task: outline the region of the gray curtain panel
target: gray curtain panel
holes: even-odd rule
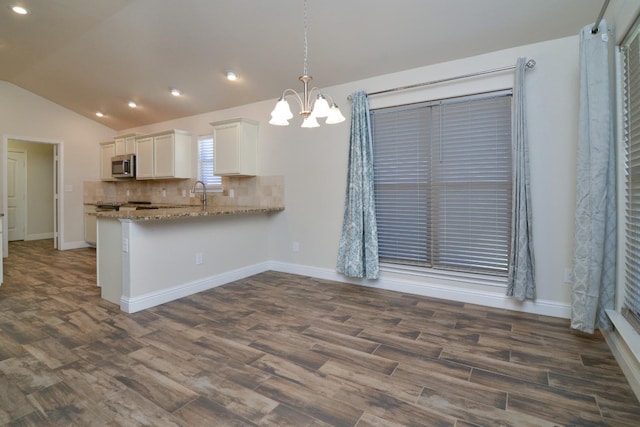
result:
[[[514,179],[513,186],[513,198],[511,248],[508,278],[507,295],[512,296],[521,301],[528,299],[535,299],[536,295],[535,278],[535,266],[533,249],[532,226],[532,211],[530,191],[530,179],[525,102],[525,76],[526,58],[518,58],[516,63],[513,102],[512,124],[513,168]]]
[[[372,140],[368,100],[365,92],[360,91],[352,94],[352,103],[351,126],[348,171],[342,232],[339,247],[337,270],[347,276],[352,277],[375,279],[379,277],[378,244],[374,191]]]
[[[575,224],[571,328],[592,334],[595,327],[609,329],[610,325],[605,310],[614,306],[616,271],[616,206],[615,157],[612,116],[612,105],[610,75],[610,45],[606,22],[602,21],[598,33],[591,34],[592,25],[586,26],[580,31],[580,91]]]

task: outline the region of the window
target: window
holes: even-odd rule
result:
[[[640,332],[640,185],[640,39],[639,35],[640,26],[636,25],[628,40],[623,45],[623,54],[624,68],[623,90],[625,116],[623,120],[623,136],[625,147],[625,236],[626,240],[625,255],[624,300],[621,314]]]
[[[372,122],[375,192],[378,228],[380,263],[496,275],[507,277],[511,229],[512,168],[511,161],[511,92],[502,92],[373,110],[371,114]]]
[[[207,189],[219,189],[221,185],[221,177],[214,175],[214,150],[213,137],[210,135],[205,135],[198,138],[198,179],[206,184]]]

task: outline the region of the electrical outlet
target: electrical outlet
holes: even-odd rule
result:
[[[203,264],[203,253],[201,252],[197,252],[195,255],[195,263],[196,265],[200,265]]]
[[[292,251],[295,252],[299,252],[300,250],[299,242],[295,241],[292,244]]]
[[[166,197],[167,193],[166,194],[166,189],[164,188],[162,188],[162,196],[163,198]]]

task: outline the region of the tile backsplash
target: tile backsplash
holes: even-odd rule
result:
[[[84,203],[109,202],[147,201],[153,203],[188,205],[199,205],[201,194],[197,193],[194,198],[189,196],[196,179],[183,179],[181,180],[126,180],[114,182],[104,181],[91,182],[86,180],[83,185]],[[207,201],[208,205],[230,206],[284,207],[284,176],[258,176],[256,177],[222,177],[223,192],[207,192]]]

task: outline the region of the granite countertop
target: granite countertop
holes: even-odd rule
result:
[[[266,213],[279,212],[284,210],[284,206],[272,207],[238,206],[208,206],[205,211],[199,206],[180,206],[178,207],[172,207],[153,209],[147,209],[123,211],[105,211],[93,213],[89,213],[89,215],[94,215],[98,218],[126,219],[140,221],[170,219],[196,217],[227,215],[233,215],[249,213]]]

